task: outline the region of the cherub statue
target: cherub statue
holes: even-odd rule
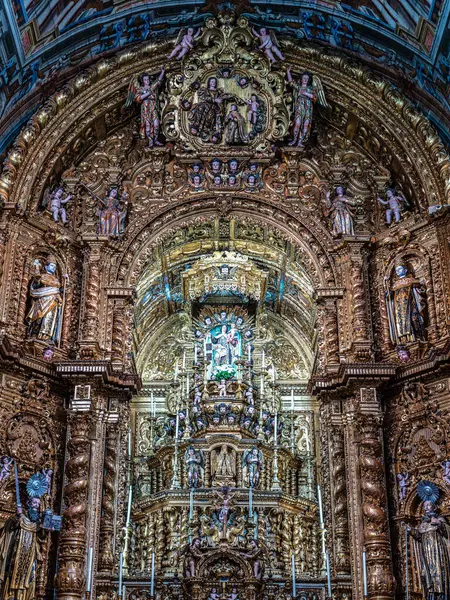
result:
[[[41,472],[44,475],[47,487],[46,490],[45,494],[50,494],[51,486],[51,481],[53,473],[53,469],[49,468],[43,468]]]
[[[175,43],[176,44],[174,48],[168,57],[170,59],[175,57],[177,61],[180,60],[194,48],[194,42],[199,36],[201,32],[201,28],[199,28],[195,34],[194,32],[194,28],[190,27],[189,28],[180,30],[179,34]]]
[[[125,108],[130,108],[134,101],[141,105],[141,121],[140,134],[142,138],[148,140],[148,147],[164,145],[158,141],[160,125],[160,118],[158,89],[161,85],[165,72],[165,68],[161,67],[160,75],[152,82],[149,73],[143,73],[137,80],[134,78],[130,81]]]
[[[406,499],[408,488],[409,473],[398,473],[397,475],[397,479],[399,487],[399,501],[402,502]]]
[[[52,215],[55,223],[61,221],[65,226],[67,223],[67,214],[65,205],[72,200],[72,195],[70,194],[65,195],[64,189],[62,186],[58,186],[52,193],[48,188],[45,192],[42,204]]]
[[[217,588],[213,587],[210,592],[208,598],[208,600],[220,600],[220,596],[217,592]]]
[[[225,379],[220,379],[222,380],[218,383],[218,387],[219,397],[225,397],[227,394],[227,387]]]
[[[13,459],[7,456],[3,456],[0,460],[0,482],[3,481],[9,477],[11,473],[11,469],[13,464]]]
[[[233,587],[231,593],[229,594],[227,594],[227,600],[239,600],[238,592],[236,587]]]
[[[304,72],[297,81],[294,80],[289,66],[287,70],[287,80],[293,89],[294,95],[293,101],[292,134],[292,138],[288,145],[304,148],[304,145],[310,136],[313,116],[313,106],[317,100],[324,108],[328,106],[320,79],[308,72]]]
[[[392,217],[394,216],[395,223],[400,222],[401,218],[401,213],[403,210],[403,206],[407,207],[408,203],[401,191],[395,194],[395,190],[389,187],[386,191],[386,200],[385,200],[379,196],[377,201],[382,205],[387,207],[385,211],[386,222],[388,226],[392,224]]]
[[[254,405],[253,387],[251,386],[249,386],[245,393],[245,397],[248,404],[250,405]]]
[[[448,484],[446,485],[450,485],[450,460],[443,461],[445,462],[440,463],[443,470],[442,476],[443,480]]]
[[[265,27],[261,27],[259,32],[253,28],[252,31],[255,36],[258,37],[261,43],[258,49],[262,50],[272,64],[276,62],[275,54],[282,62],[286,59],[279,49],[279,44],[275,35],[274,31],[268,31]]]

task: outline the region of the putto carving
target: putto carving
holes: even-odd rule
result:
[[[388,188],[386,191],[386,200],[379,196],[378,201],[381,205],[385,207],[385,215],[386,223],[389,227],[392,223],[392,222],[399,223],[401,219],[401,215],[404,210],[409,207],[409,204],[401,191],[396,193],[394,189]]]
[[[55,223],[61,221],[66,226],[68,222],[66,205],[73,200],[72,194],[66,194],[63,186],[58,186],[52,192],[48,187],[44,193],[44,197],[42,203],[43,208],[47,209],[51,214]]]

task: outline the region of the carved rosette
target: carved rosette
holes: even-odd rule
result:
[[[118,429],[116,424],[110,424],[107,430],[104,466],[102,509],[102,516],[100,526],[100,536],[99,559],[98,563],[99,571],[111,571],[114,566],[113,539],[114,527],[114,514],[117,462]]]
[[[69,432],[70,438],[68,444],[69,458],[65,466],[66,481],[64,492],[64,500],[66,508],[63,514],[63,526],[60,539],[59,566],[56,583],[59,599],[70,600],[77,600],[81,598],[85,583],[84,565],[86,548],[86,516],[90,453],[90,446],[89,435],[91,424],[91,416],[87,413],[72,413],[69,417]]]

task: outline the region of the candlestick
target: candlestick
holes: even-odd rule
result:
[[[183,350],[183,354],[182,369],[184,371],[186,367],[186,350]]]
[[[294,409],[294,390],[292,387],[291,392],[291,410],[293,413]]]
[[[175,443],[179,442],[178,441],[179,433],[179,410],[177,405],[176,421],[175,438]]]
[[[193,517],[193,513],[194,495],[194,488],[191,488],[190,493],[190,503],[189,516],[189,520],[192,521]]]
[[[129,488],[128,504],[127,513],[126,527],[130,527],[131,515],[132,495],[132,485],[130,485]]]
[[[153,599],[154,595],[154,586],[155,566],[155,553],[156,552],[152,551],[151,564],[151,574],[150,591],[150,595]]]
[[[254,539],[257,540],[258,538],[258,513],[256,509],[255,509],[253,514],[254,522]]]
[[[262,353],[262,369],[265,369],[265,351],[263,348]]]
[[[322,529],[324,525],[323,512],[323,507],[322,503],[321,490],[320,485],[317,485],[317,495],[318,499],[319,511],[320,523]]]
[[[327,580],[328,594],[328,598],[332,598],[331,578],[330,559],[329,552],[327,551],[325,556],[326,558],[326,562]]]
[[[91,592],[92,574],[93,553],[93,547],[90,547],[89,550],[88,566],[88,570],[86,588],[86,592]]]
[[[123,585],[122,588],[122,599],[125,600],[125,585]]]
[[[197,365],[198,355],[198,348],[196,343],[194,346],[194,364]]]
[[[119,595],[122,588],[123,572],[123,552],[120,552],[119,557],[119,583],[118,587]]]
[[[248,362],[251,362],[251,345],[249,342],[248,347]]]
[[[176,381],[178,376],[179,367],[178,366],[178,358],[175,365],[174,377],[174,381]]]
[[[253,515],[253,504],[252,491],[252,487],[250,484],[249,491],[249,519],[252,519]]]
[[[261,375],[260,382],[260,390],[261,399],[264,393],[264,379],[263,375]]]
[[[128,458],[132,457],[131,456],[132,447],[131,434],[131,428],[129,428],[128,433]]]
[[[363,571],[363,592],[365,597],[369,596],[368,595],[368,590],[367,569],[367,563],[366,550],[364,549],[362,553]]]
[[[186,394],[189,398],[189,392],[190,382],[189,373],[187,373],[186,378]]]
[[[295,556],[294,552],[292,552],[291,559],[292,580],[292,598],[296,598],[297,597],[296,592],[296,571]]]
[[[152,417],[155,417],[156,412],[155,410],[155,406],[154,395],[153,391],[151,391],[151,411]]]

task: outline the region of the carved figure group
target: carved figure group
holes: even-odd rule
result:
[[[216,143],[221,140],[223,132],[224,108],[224,102],[233,98],[231,94],[225,93],[222,89],[218,87],[218,82],[216,77],[210,77],[207,82],[207,86],[199,89],[197,93],[199,100],[192,108],[189,115],[191,133],[206,142]]]

